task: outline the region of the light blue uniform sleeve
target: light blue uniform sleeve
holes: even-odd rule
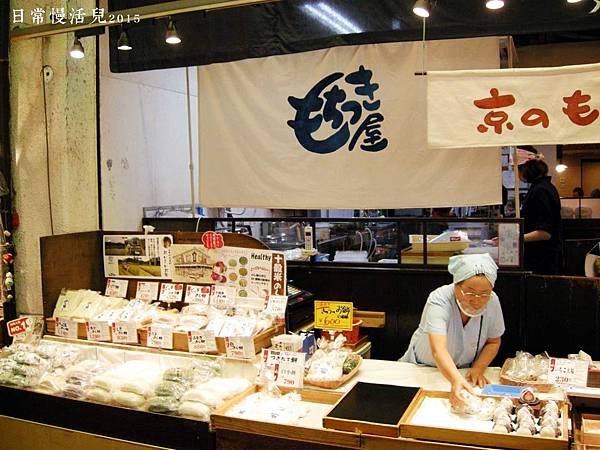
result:
[[[435,291],[429,295],[424,314],[425,321],[424,326],[424,332],[428,334],[443,335],[447,335],[448,329],[448,324],[450,317],[450,312],[447,306],[448,303],[437,297],[440,295]]]
[[[492,308],[490,316],[493,320],[491,320],[488,329],[488,338],[493,338],[500,337],[504,334],[505,330],[505,325],[503,317],[502,309],[498,298],[495,293],[494,296],[490,303],[490,305]]]

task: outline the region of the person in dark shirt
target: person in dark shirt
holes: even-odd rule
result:
[[[548,174],[548,166],[543,160],[543,155],[539,154],[535,148],[529,146],[518,148],[519,163],[518,170],[520,179],[531,184],[521,207],[521,216],[524,220],[524,268],[538,274],[547,274],[551,275],[560,273],[562,261],[562,228],[560,210],[561,210],[560,197]]]

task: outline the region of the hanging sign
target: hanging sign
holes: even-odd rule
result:
[[[323,301],[315,301],[314,304],[315,328],[327,330],[351,330],[353,325],[353,303],[351,302]]]

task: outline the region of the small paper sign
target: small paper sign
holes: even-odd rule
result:
[[[498,250],[499,266],[519,266],[520,249],[519,246],[520,229],[518,223],[509,223],[507,224],[498,224],[499,246]]]
[[[135,298],[143,301],[149,303],[158,299],[159,286],[159,282],[154,282],[138,281],[137,284],[136,294]]]
[[[268,301],[267,306],[265,310],[266,313],[271,314],[277,317],[285,317],[285,313],[287,306],[288,296],[279,296],[273,295],[268,297]]]
[[[72,320],[59,317],[57,317],[55,321],[55,334],[58,336],[68,338],[77,339],[78,336],[77,331],[77,322]]]
[[[305,354],[301,353],[264,349],[262,354],[261,375],[265,378],[272,378],[278,386],[293,388],[302,388],[304,377]],[[265,377],[268,372],[271,376]]]
[[[27,332],[29,327],[30,322],[28,317],[21,317],[21,318],[9,321],[7,324],[8,333],[10,337],[13,337]]]
[[[321,301],[314,301],[315,314],[315,328],[329,330],[351,330],[353,323],[353,302]]]
[[[217,348],[214,331],[209,330],[202,330],[198,331],[188,331],[188,351],[193,353],[217,352]]]
[[[581,360],[574,360],[562,358],[550,358],[549,362],[548,377],[548,383],[564,386],[570,386],[585,387],[587,384],[587,380],[589,365],[589,361]]]
[[[150,347],[164,349],[173,349],[173,331],[172,327],[168,326],[160,325],[153,325],[148,329],[148,333],[147,346]]]
[[[189,304],[201,304],[208,305],[210,301],[211,296],[214,291],[214,286],[198,285],[194,285],[188,284],[186,287],[185,302]]]
[[[222,234],[217,233],[213,231],[206,231],[202,236],[202,242],[204,246],[208,249],[215,249],[220,248],[224,246],[224,240]]]
[[[129,321],[116,321],[112,326],[112,342],[121,344],[138,343],[137,328],[137,323]]]
[[[159,300],[163,302],[172,303],[181,301],[183,296],[183,283],[163,283],[161,284]]]
[[[223,309],[235,306],[236,291],[235,287],[219,286],[214,286],[214,292],[211,298],[211,304],[217,308]]]
[[[228,357],[241,358],[253,358],[256,354],[255,350],[253,337],[226,337],[225,340],[226,350],[226,354]]]
[[[87,339],[91,341],[102,341],[106,342],[111,340],[109,326],[107,322],[101,321],[88,321],[86,323]]]
[[[111,297],[127,298],[127,293],[129,280],[123,279],[116,279],[108,278],[106,284],[105,295]]]
[[[26,343],[33,342],[42,337],[44,329],[44,319],[40,316],[24,316],[17,319],[7,322],[7,327],[8,333],[13,339],[13,344],[18,343]]]

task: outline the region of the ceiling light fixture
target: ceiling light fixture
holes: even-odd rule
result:
[[[582,1],[583,0],[567,0],[568,3],[578,3]]]
[[[80,59],[84,58],[85,54],[84,48],[81,42],[77,36],[75,36],[74,41],[71,47],[70,51],[70,55],[71,57],[76,59]]]
[[[174,45],[181,43],[181,40],[178,34],[175,26],[175,22],[170,18],[169,19],[167,30],[165,37],[165,42],[169,44]]]
[[[559,161],[555,168],[556,172],[561,173],[565,172],[568,167],[566,164],[562,163],[562,161]]]
[[[504,6],[504,0],[487,0],[486,3],[486,7],[489,9],[495,10],[500,9]]]
[[[124,51],[128,51],[132,50],[132,46],[130,45],[128,35],[126,31],[122,29],[118,40],[117,45],[118,50]]]
[[[418,16],[424,18],[428,18],[430,14],[429,8],[429,4],[428,0],[417,0],[414,5],[413,8],[413,13]]]

